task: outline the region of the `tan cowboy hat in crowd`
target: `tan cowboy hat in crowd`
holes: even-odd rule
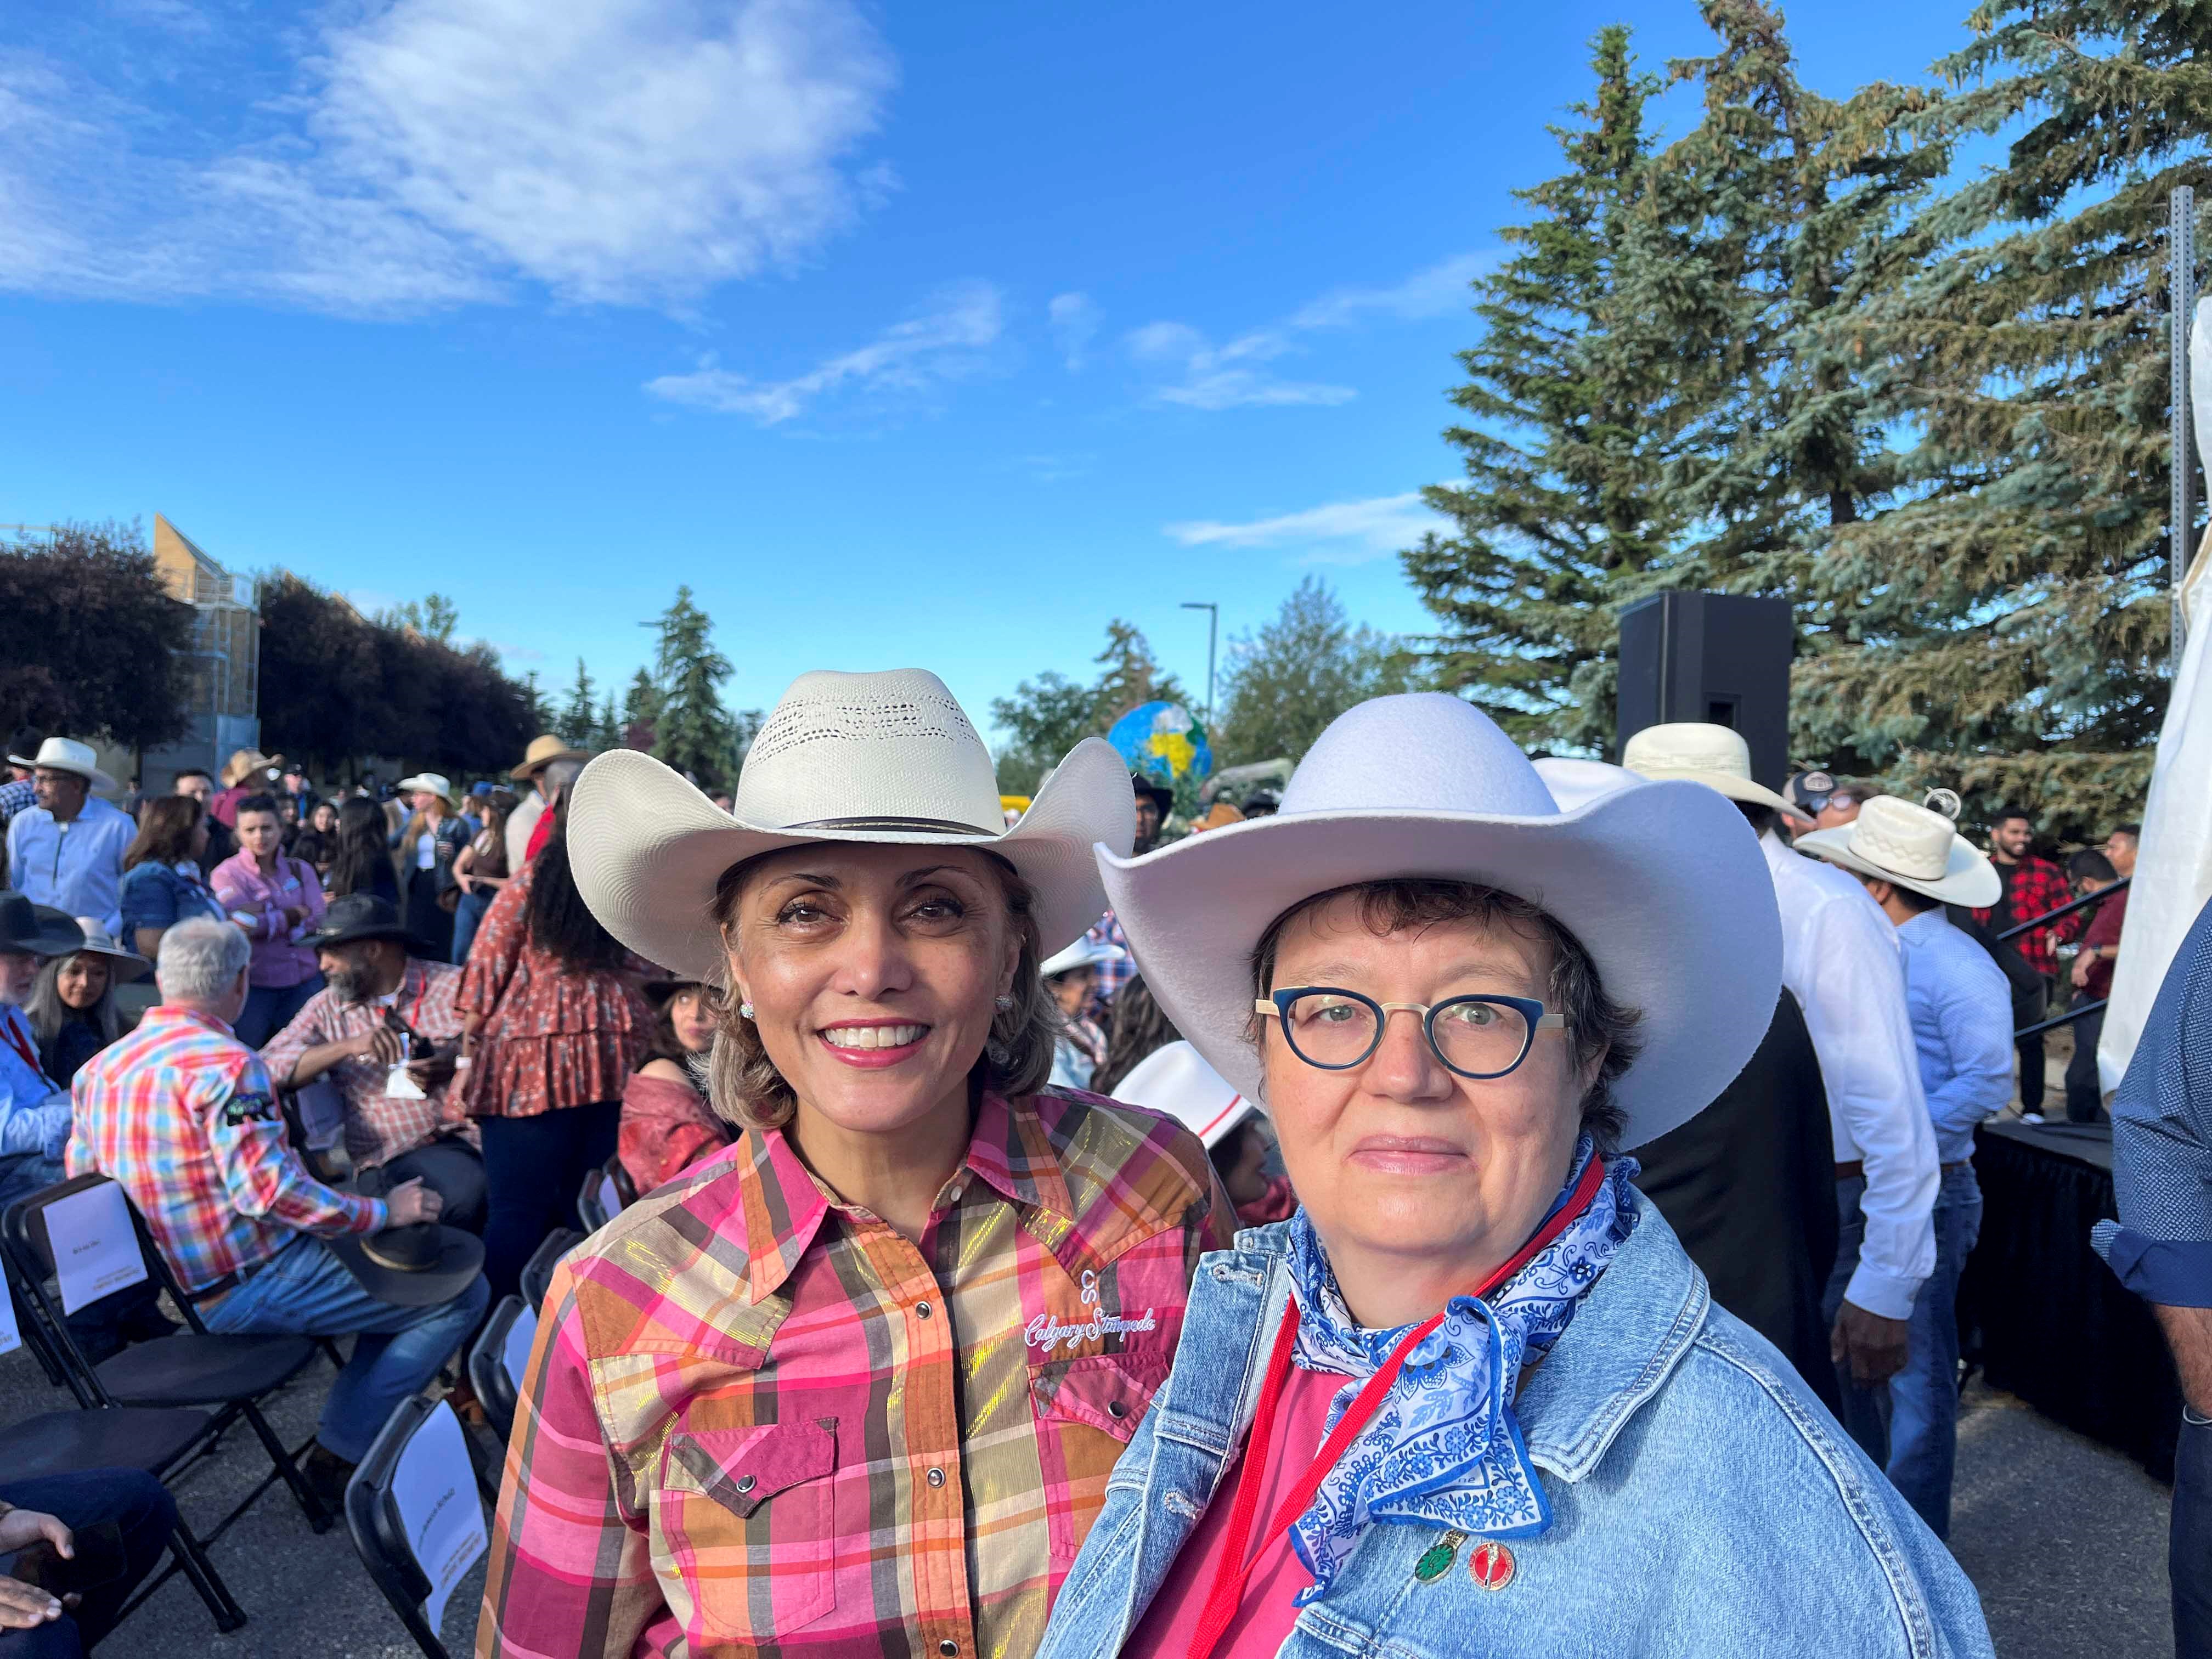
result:
[[[1798,836],[1795,848],[1855,873],[1890,883],[1942,902],[1978,908],[1996,905],[2002,893],[2002,881],[1987,855],[1958,834],[1951,820],[1941,813],[1893,796],[1875,795],[1864,800],[1857,817],[1849,824]]]
[[[719,878],[735,864],[780,848],[829,842],[974,847],[1005,859],[1035,890],[1042,948],[1053,952],[1094,925],[1106,904],[1090,848],[1099,842],[1126,854],[1135,837],[1134,801],[1126,766],[1103,738],[1085,738],[1056,769],[1016,826],[1005,829],[991,753],[941,680],[922,670],[865,673],[810,672],[793,682],[761,728],[747,756],[730,812],[667,766],[640,752],[618,749],[594,757],[573,787],[567,834],[577,886],[595,915],[615,938],[650,961],[719,987],[726,981],[726,955],[711,915]]]
[[[395,786],[395,792],[403,795],[422,791],[428,791],[442,797],[449,809],[458,814],[460,811],[460,804],[451,786],[449,780],[442,775],[425,772],[399,781]]]
[[[76,919],[84,935],[84,942],[70,954],[93,953],[109,958],[118,965],[112,977],[123,982],[135,981],[151,970],[153,964],[147,957],[117,944],[96,918],[81,917]]]
[[[1683,780],[1704,784],[1734,799],[1767,807],[1808,823],[1813,821],[1800,805],[1753,780],[1748,745],[1741,735],[1729,727],[1702,722],[1675,722],[1650,726],[1632,735],[1623,747],[1621,766],[1645,778]]]
[[[527,746],[523,762],[510,770],[509,778],[520,781],[530,781],[547,765],[560,761],[588,762],[592,757],[589,752],[572,748],[556,734],[543,734],[532,739]]]
[[[106,792],[115,789],[115,781],[95,765],[96,752],[90,744],[58,737],[45,738],[33,757],[10,753],[7,759],[13,765],[69,772],[84,777],[95,791]]]
[[[252,774],[282,764],[284,758],[281,754],[264,754],[257,749],[241,749],[234,751],[221,770],[221,780],[225,787],[234,787]]]
[[[1340,887],[1395,878],[1434,878],[1476,883],[1534,902],[1583,945],[1612,1000],[1639,1012],[1641,1052],[1614,1086],[1631,1148],[1694,1116],[1734,1079],[1765,1036],[1779,990],[1783,936],[1773,889],[1757,838],[1734,805],[1700,783],[1639,779],[1564,812],[1529,761],[1486,715],[1458,697],[1426,692],[1374,698],[1338,717],[1293,773],[1276,814],[1193,836],[1137,859],[1098,848],[1105,888],[1149,988],[1176,1027],[1239,1094],[1261,1097],[1265,1069],[1252,1041],[1252,952],[1269,925],[1304,900]]]

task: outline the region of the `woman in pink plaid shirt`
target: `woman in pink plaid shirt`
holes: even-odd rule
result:
[[[632,750],[599,756],[575,784],[568,831],[579,888],[609,932],[641,956],[726,991],[710,1064],[714,1108],[744,1130],[734,1145],[625,1212],[568,1257],[549,1291],[510,1444],[477,1648],[486,1656],[778,1652],[1023,1656],[1042,1638],[1049,1601],[1104,1499],[1105,1480],[1166,1372],[1199,1255],[1226,1243],[1234,1218],[1194,1134],[1144,1109],[1046,1085],[1059,1019],[1037,969],[1104,908],[1090,847],[1129,848],[1134,817],[1127,775],[1103,741],[1078,746],[1014,830],[1002,830],[990,757],[962,709],[931,674],[805,675],[762,727],[729,813],[663,765]]]

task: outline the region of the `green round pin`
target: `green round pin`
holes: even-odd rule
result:
[[[1433,1582],[1441,1577],[1449,1570],[1455,1559],[1459,1548],[1468,1535],[1463,1532],[1455,1529],[1446,1532],[1442,1540],[1422,1554],[1415,1565],[1413,1575],[1417,1581],[1425,1583]]]

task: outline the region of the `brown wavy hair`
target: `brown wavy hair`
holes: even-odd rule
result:
[[[1055,1042],[1065,1021],[1039,970],[1043,957],[1035,913],[1036,892],[1012,866],[994,854],[986,854],[1022,943],[1009,1009],[996,1009],[983,1051],[970,1067],[971,1090],[992,1090],[1010,1098],[1036,1093],[1050,1078]],[[724,988],[719,1025],[708,1064],[709,1103],[719,1116],[742,1127],[773,1129],[790,1121],[797,1097],[768,1054],[752,1021],[738,1013],[739,1001]],[[712,915],[720,937],[726,942],[734,927],[744,879],[759,857],[730,867],[719,880]]]
[[[142,804],[138,830],[125,854],[122,866],[125,871],[149,861],[168,866],[189,857],[192,836],[205,811],[200,802],[190,796],[169,795],[152,798]]]

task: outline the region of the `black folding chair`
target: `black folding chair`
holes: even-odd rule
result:
[[[466,1358],[468,1380],[492,1427],[502,1442],[510,1437],[523,1377],[515,1351],[518,1346],[525,1359],[538,1324],[534,1310],[518,1295],[509,1295],[495,1305]]]
[[[553,1273],[562,1259],[582,1240],[584,1235],[571,1229],[559,1228],[549,1234],[521,1271],[520,1277],[520,1293],[526,1304],[543,1317],[544,1305]]]
[[[337,1520],[315,1497],[258,1403],[295,1377],[316,1357],[317,1340],[307,1335],[216,1334],[209,1331],[192,1301],[173,1277],[135,1206],[108,1176],[91,1174],[71,1178],[9,1206],[3,1220],[10,1279],[37,1308],[40,1322],[75,1382],[81,1403],[89,1407],[214,1407],[207,1432],[210,1443],[238,1419],[248,1424],[271,1460],[273,1469],[210,1535],[216,1539],[278,1479],[287,1483],[316,1533],[328,1530]],[[57,1271],[49,1237],[49,1213],[55,1204],[101,1188],[113,1188],[127,1215],[140,1271],[133,1284],[150,1279],[167,1294],[189,1326],[188,1331],[129,1347],[95,1365],[88,1361],[69,1329],[58,1292],[50,1297],[46,1280]]]
[[[449,1574],[447,1589],[483,1551],[483,1510],[469,1492],[478,1540],[470,1554],[465,1529],[458,1526],[428,1534],[445,1548],[445,1559],[426,1562],[418,1558],[417,1540],[425,1537],[434,1507],[444,1521],[457,1520],[461,1511],[454,1509],[469,1488],[457,1483],[442,1494],[433,1493],[424,1511],[409,1514],[395,1488],[395,1476],[418,1434],[465,1436],[448,1404],[416,1395],[399,1402],[359,1465],[346,1487],[345,1505],[349,1530],[368,1573],[428,1659],[451,1659],[429,1608],[437,1575]]]
[[[595,1232],[605,1224],[614,1212],[608,1206],[605,1195],[608,1178],[603,1170],[595,1168],[586,1173],[576,1201],[576,1210],[584,1231],[587,1234]]]

